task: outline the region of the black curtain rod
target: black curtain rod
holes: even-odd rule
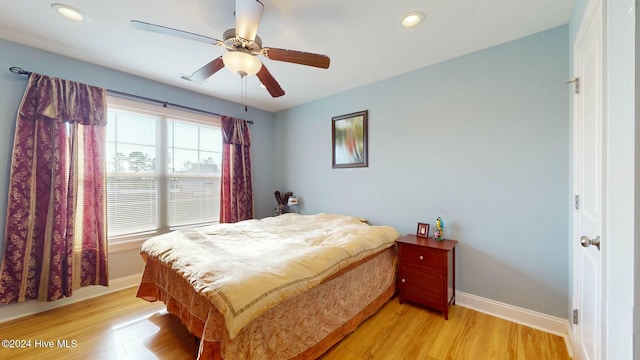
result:
[[[160,104],[164,107],[171,107],[195,112],[209,115],[218,116],[223,116],[220,114],[216,113],[194,108],[190,107],[150,98],[141,96],[118,91],[107,89],[107,93],[112,95],[144,101],[154,103]],[[32,72],[24,70],[19,67],[10,67],[9,70],[13,73],[20,75],[24,75],[29,76]],[[248,119],[246,123],[253,124],[254,122]]]

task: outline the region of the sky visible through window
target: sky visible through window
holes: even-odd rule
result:
[[[171,119],[167,119],[167,138],[165,144],[158,144],[158,132],[161,120],[157,117],[116,111],[110,111],[107,127],[107,169],[109,173],[145,173],[161,171],[157,167],[156,160],[158,153],[156,146],[166,146],[167,152],[167,172],[174,174],[186,173],[219,174],[221,162],[221,132],[218,127],[208,126]]]

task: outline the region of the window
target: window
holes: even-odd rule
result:
[[[202,225],[217,222],[219,218],[220,173],[222,141],[220,127],[221,119],[112,97],[108,97],[107,150],[107,220],[110,242],[135,239],[169,231],[176,228]]]

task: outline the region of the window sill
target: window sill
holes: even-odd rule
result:
[[[125,235],[120,237],[110,238],[108,241],[108,253],[114,253],[134,250],[138,250],[144,241],[152,237],[173,231],[182,229],[202,227],[220,223],[218,222],[214,222],[212,223],[195,224],[184,226],[179,226],[168,229],[130,235]]]
[[[114,253],[135,250],[139,250],[141,244],[147,239],[133,239],[135,240],[121,241],[117,242],[108,244],[108,253]]]

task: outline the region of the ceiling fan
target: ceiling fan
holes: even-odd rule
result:
[[[236,0],[236,27],[225,31],[221,40],[189,32],[136,20],[131,20],[131,26],[138,29],[174,36],[207,43],[223,47],[229,51],[213,60],[194,72],[191,76],[182,76],[183,79],[192,81],[201,82],[207,79],[225,66],[233,72],[243,77],[255,74],[273,97],[278,97],[284,95],[284,91],[265,66],[256,56],[260,54],[269,59],[327,69],[330,63],[329,56],[292,50],[268,47],[262,47],[262,40],[256,35],[265,6],[258,0]]]

